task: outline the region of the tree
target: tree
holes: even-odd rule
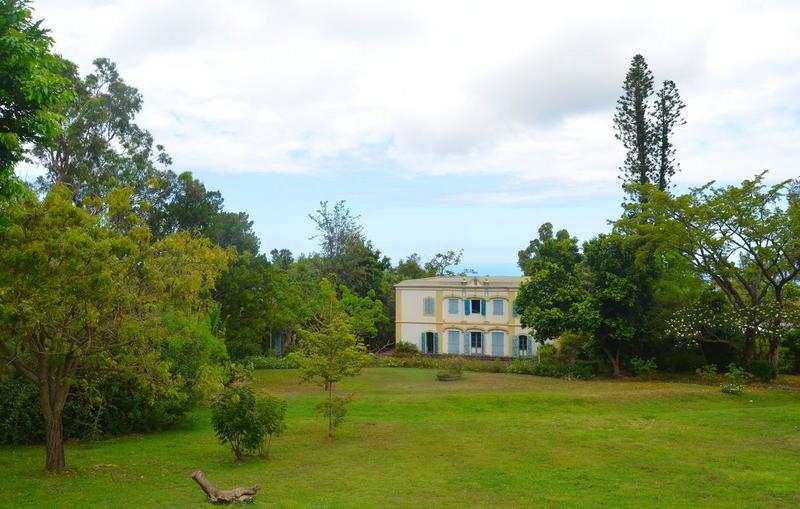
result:
[[[221,212],[213,216],[205,232],[206,236],[215,243],[223,247],[227,247],[231,246],[235,247],[240,254],[247,252],[254,255],[258,255],[260,242],[258,238],[252,230],[253,223],[249,218],[248,214],[244,212],[235,213],[229,212]]]
[[[457,252],[450,250],[443,253],[437,253],[429,261],[425,263],[425,271],[430,276],[452,276],[457,275],[453,269],[460,264],[463,253],[463,248]]]
[[[542,261],[549,261],[556,262],[568,271],[572,271],[580,259],[577,238],[571,237],[566,229],[559,230],[553,237],[553,226],[550,222],[542,224],[538,231],[538,238],[532,240],[527,248],[518,252],[518,265],[525,275],[529,275],[539,269],[537,262]],[[533,260],[535,265],[529,267]]]
[[[620,376],[620,353],[623,347],[636,341],[641,342],[651,337],[652,331],[648,330],[648,315],[652,307],[653,295],[652,287],[657,274],[651,261],[637,260],[641,239],[624,236],[616,232],[607,235],[602,234],[584,243],[583,256],[588,299],[572,310],[578,314],[574,319],[578,330],[591,335],[597,348],[605,355],[612,367],[614,376]]]
[[[41,22],[32,20],[32,13],[27,0],[2,0],[0,4],[0,201],[10,198],[19,188],[13,173],[15,165],[25,158],[25,145],[29,143],[46,143],[58,134],[60,119],[59,110],[61,104],[69,99],[72,93],[69,81],[61,76],[62,62],[50,52],[53,42],[48,30],[42,27]]]
[[[643,57],[637,53],[633,58],[623,85],[623,95],[619,98],[614,119],[616,138],[622,142],[627,152],[625,161],[621,169],[622,173],[623,187],[633,184],[641,185],[652,183],[662,191],[668,189],[672,177],[677,170],[678,164],[675,160],[675,149],[672,142],[674,127],[685,124],[681,111],[685,106],[673,81],[669,80],[664,81],[661,88],[656,94],[655,103],[651,105],[650,101],[653,91],[653,77]]]
[[[270,251],[271,263],[282,269],[288,269],[294,262],[294,258],[291,251],[288,249],[274,249]]]
[[[675,160],[675,149],[671,140],[675,127],[686,123],[681,111],[685,106],[681,99],[674,81],[666,80],[656,95],[656,99],[652,113],[652,121],[654,128],[654,145],[653,149],[655,164],[653,183],[662,191],[666,190],[679,165]]]
[[[133,119],[142,108],[142,97],[137,89],[125,83],[113,62],[105,58],[94,59],[94,72],[81,79],[75,63],[62,60],[64,78],[70,82],[76,94],[63,105],[60,129],[61,133],[57,138],[37,143],[32,151],[46,170],[46,174],[38,180],[40,189],[46,190],[56,183],[62,183],[71,188],[75,202],[80,204],[92,196],[104,197],[111,190],[121,186],[129,186],[139,200],[145,195],[151,182],[158,174],[157,164],[169,165],[171,161],[160,145],[154,146],[152,135],[134,123]]]
[[[204,299],[227,262],[227,255],[208,241],[185,233],[171,236],[152,244],[146,228],[138,225],[125,234],[103,225],[103,218],[73,204],[71,190],[57,184],[41,203],[32,196],[4,208],[14,225],[0,232],[0,303],[0,356],[21,374],[37,385],[46,429],[46,468],[57,471],[64,467],[62,412],[72,386],[104,367],[127,363],[133,372],[155,375],[165,370],[151,344],[158,338],[163,311],[167,310],[188,311],[203,309]]]
[[[634,239],[626,238],[618,233],[599,236],[583,244],[583,254],[579,253],[576,238],[571,238],[566,230],[562,230],[557,237],[552,237],[552,225],[547,223],[540,228],[540,238],[530,244],[528,252],[520,251],[520,260],[529,279],[521,284],[516,303],[522,325],[534,329],[539,342],[553,340],[567,332],[580,332],[590,337],[592,346],[607,358],[616,377],[620,375],[620,353],[623,345],[645,338],[647,312],[652,298],[652,276],[646,266],[636,262],[638,252]]]
[[[337,297],[335,288],[326,278],[319,283],[318,311],[311,326],[300,331],[301,340],[298,351],[289,355],[299,364],[302,378],[307,381],[317,381],[328,393],[328,398],[317,407],[328,420],[328,435],[333,438],[335,429],[344,417],[345,406],[349,398],[333,397],[334,385],[345,377],[358,375],[369,358],[361,341],[353,333],[350,319],[342,308],[342,304]]]
[[[633,57],[623,84],[623,94],[618,100],[614,123],[616,131],[616,138],[622,142],[627,152],[625,161],[621,168],[623,185],[634,183],[642,185],[651,182],[651,176],[653,172],[652,159],[653,129],[648,117],[648,102],[653,92],[653,77],[642,55],[638,54]]]
[[[682,255],[700,275],[709,279],[721,290],[736,313],[744,322],[744,354],[746,364],[754,359],[758,340],[767,342],[774,374],[778,368],[778,351],[781,333],[796,313],[796,305],[786,294],[796,285],[800,270],[800,201],[787,194],[788,181],[766,187],[763,173],[737,186],[714,187],[712,182],[676,197],[650,186],[639,189],[648,202],[641,210],[641,216],[624,218],[618,222],[619,226],[640,235],[659,250],[674,250]]]
[[[206,233],[222,210],[223,199],[219,191],[207,191],[203,183],[192,176],[191,172],[184,172],[178,175],[169,170],[160,175],[157,187],[148,198],[151,206],[147,220],[151,230],[155,238],[160,238],[174,232],[183,231]]]
[[[397,266],[394,271],[399,278],[399,281],[410,279],[417,279],[427,277],[429,274],[422,268],[420,256],[416,253],[413,253],[406,258],[399,261]]]
[[[309,214],[319,233],[310,239],[319,239],[322,256],[329,260],[335,260],[344,256],[347,249],[355,243],[363,243],[364,239],[362,228],[357,222],[358,216],[353,216],[343,200],[336,203],[331,211],[328,207],[328,201],[320,202],[320,208],[313,214]]]

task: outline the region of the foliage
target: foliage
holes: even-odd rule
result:
[[[638,378],[648,379],[657,369],[657,365],[654,358],[650,358],[646,360],[636,357],[632,357],[630,361],[634,376]]]
[[[728,367],[727,379],[730,381],[721,383],[720,386],[721,391],[725,393],[734,395],[742,393],[744,389],[752,380],[753,376],[744,369],[732,363]]]
[[[369,361],[363,344],[359,338],[353,334],[352,324],[336,294],[335,288],[327,279],[323,279],[319,286],[319,307],[313,322],[313,326],[300,331],[301,340],[298,351],[290,353],[289,358],[298,363],[303,380],[318,382],[328,393],[328,400],[324,407],[327,411],[328,423],[328,435],[332,437],[337,425],[335,421],[341,409],[350,399],[338,398],[334,402],[333,395],[334,384],[344,378],[357,375]]]
[[[463,372],[465,363],[463,357],[455,356],[445,360],[445,367],[437,373],[437,379],[441,381],[451,381],[461,379]]]
[[[717,366],[712,364],[708,364],[696,369],[696,372],[701,379],[706,383],[711,385],[715,385],[720,383],[721,377],[717,370]]]
[[[750,363],[747,369],[749,373],[761,381],[766,382],[773,380],[774,376],[771,363],[769,361],[759,360],[755,360]]]
[[[296,369],[300,366],[296,361],[288,357],[265,356],[261,355],[257,356],[251,356],[243,358],[241,362],[246,365],[251,365],[255,369]]]
[[[218,191],[208,191],[203,183],[193,177],[191,172],[176,174],[170,170],[158,174],[155,186],[151,190],[148,198],[150,205],[147,222],[154,237],[160,238],[175,232],[184,231],[207,234],[212,227],[216,228],[217,240],[226,240],[226,234],[217,217],[222,211],[223,198]],[[229,239],[233,242],[238,238],[250,239],[245,242],[252,243],[251,234],[248,229]],[[235,223],[241,227],[249,227],[245,219],[245,224]]]
[[[75,92],[71,99],[63,105],[60,134],[57,138],[36,143],[33,152],[46,170],[46,174],[38,179],[40,189],[47,191],[57,183],[68,185],[77,204],[85,204],[90,197],[107,197],[113,188],[127,186],[138,200],[146,196],[151,182],[158,173],[157,165],[168,165],[171,161],[160,145],[153,147],[153,137],[134,123],[133,119],[142,108],[142,97],[137,89],[127,84],[121,77],[115,64],[106,58],[94,59],[94,71],[84,78],[79,77],[77,66],[70,61],[63,60],[63,74]]]
[[[248,385],[232,385],[219,398],[212,403],[212,424],[216,435],[220,442],[229,445],[237,461],[241,461],[244,454],[261,451],[268,455],[269,443],[273,435],[278,435],[286,428],[283,422],[286,409],[286,402],[270,396],[261,399],[257,399],[252,388]]]
[[[41,405],[48,432],[48,469],[63,469],[62,417],[70,386],[106,369],[121,370],[132,376],[141,376],[142,383],[154,387],[170,387],[181,383],[170,371],[170,365],[153,347],[160,335],[164,310],[199,313],[207,308],[206,296],[227,262],[227,254],[204,239],[185,234],[177,234],[151,244],[147,229],[137,225],[124,232],[103,226],[101,217],[73,205],[71,191],[59,185],[54,187],[42,202],[29,198],[6,208],[14,226],[0,232],[0,288],[0,354],[19,373],[42,387],[42,394],[48,396]],[[120,211],[112,209],[110,215]]]
[[[450,250],[443,253],[437,253],[424,265],[424,269],[427,276],[454,276],[457,274],[454,270],[461,262],[463,252],[463,248],[457,252]]]
[[[347,406],[352,400],[352,396],[342,397],[338,396],[334,396],[321,401],[314,407],[316,411],[328,420],[329,424],[329,436],[333,437],[337,428],[343,423],[347,413]]]
[[[700,274],[712,281],[724,296],[732,313],[718,315],[708,314],[705,318],[714,322],[700,323],[703,327],[732,328],[740,330],[743,337],[743,356],[746,364],[754,360],[758,342],[767,343],[774,373],[778,371],[778,350],[785,325],[798,322],[797,305],[788,296],[800,273],[800,201],[786,197],[788,181],[766,187],[763,173],[737,186],[715,187],[710,183],[677,197],[648,186],[640,190],[644,199],[639,216],[624,218],[617,223],[620,228],[637,233],[647,240],[647,253],[653,249],[678,252]],[[695,324],[689,324],[690,329],[683,336],[692,337],[698,329]]]
[[[53,40],[40,21],[33,21],[30,3],[26,0],[5,0],[0,3],[0,106],[0,187],[0,203],[18,193],[21,188],[13,174],[15,165],[25,159],[25,145],[31,143],[47,143],[58,135],[61,118],[59,113],[60,105],[71,97],[72,92],[69,81],[61,76],[62,63],[51,51]]]
[[[621,141],[627,152],[625,160],[621,168],[623,186],[635,193],[639,190],[634,187],[625,187],[629,184],[652,184],[662,191],[667,189],[678,166],[675,160],[675,151],[672,141],[674,127],[685,124],[681,111],[685,107],[674,82],[670,80],[664,81],[661,89],[657,92],[654,104],[649,103],[653,92],[653,76],[643,56],[637,53],[633,58],[623,84],[623,94],[618,100],[616,112],[613,119],[617,139]]]
[[[516,374],[527,374],[531,375],[534,374],[535,366],[535,362],[530,359],[519,357],[515,357],[510,363],[508,367],[508,372]]]
[[[419,354],[419,349],[415,344],[402,341],[397,343],[396,342],[394,354],[406,354],[415,355]]]
[[[259,239],[253,231],[253,221],[250,220],[248,214],[244,212],[220,212],[212,216],[212,217],[204,232],[206,236],[218,245],[225,247],[234,246],[239,254],[249,253],[255,256],[259,251]]]
[[[273,396],[267,395],[256,399],[256,410],[255,408],[256,419],[262,428],[265,436],[259,449],[260,454],[264,456],[268,456],[272,437],[281,435],[286,429],[286,425],[284,421],[287,408],[287,402]]]
[[[784,333],[782,339],[784,364],[784,368],[787,372],[796,373],[794,374],[800,373],[800,329],[792,329]]]

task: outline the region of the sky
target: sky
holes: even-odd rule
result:
[[[678,191],[713,180],[730,185],[767,169],[770,182],[800,176],[800,2],[626,2],[442,1],[172,0],[34,0],[35,14],[53,34],[56,51],[89,72],[94,57],[110,57],[126,81],[140,90],[145,104],[135,122],[152,133],[173,158],[175,171],[191,171],[210,188],[222,191],[226,210],[248,212],[264,251],[287,247],[297,254],[317,249],[310,214],[324,201],[345,200],[375,246],[395,261],[415,252],[425,259],[446,249],[464,249],[463,266],[484,274],[515,274],[517,254],[535,236],[539,225],[548,221],[583,240],[609,230],[608,220],[618,217],[623,196],[618,175],[625,150],[615,138],[611,119],[632,55],[643,53],[657,82],[675,80],[684,101],[686,123],[674,136],[681,170],[673,181]],[[31,179],[40,170],[23,166],[18,174]]]

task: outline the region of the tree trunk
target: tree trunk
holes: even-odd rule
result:
[[[774,338],[770,340],[770,349],[769,353],[772,370],[772,377],[773,379],[777,378],[778,373],[779,369],[779,362],[780,338]]]
[[[603,347],[603,350],[612,366],[613,374],[614,377],[620,377],[621,375],[619,365],[619,350],[613,355],[607,348]]]
[[[329,424],[328,435],[330,437],[334,437],[333,426],[332,398],[333,384],[328,382],[328,396],[329,394],[328,417]]]
[[[65,463],[63,437],[63,410],[68,391],[68,386],[54,382],[49,382],[44,376],[44,381],[40,381],[39,385],[42,413],[45,426],[46,442],[46,470],[56,472],[63,470]]]
[[[747,368],[755,358],[756,336],[756,328],[748,328],[745,332],[744,359],[744,363]]]
[[[63,470],[65,466],[65,462],[63,438],[63,431],[62,412],[60,411],[50,413],[50,415],[45,414],[46,440],[46,470],[53,472],[57,472]]]
[[[259,484],[248,488],[237,488],[230,490],[220,491],[206,478],[202,471],[197,470],[192,473],[192,478],[201,488],[206,494],[209,500],[213,504],[228,504],[236,502],[253,502],[260,488]]]

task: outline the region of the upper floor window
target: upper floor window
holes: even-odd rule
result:
[[[492,301],[493,307],[493,315],[503,316],[504,312],[504,301],[499,299],[497,299]]]
[[[429,297],[424,299],[423,304],[423,311],[425,315],[433,315],[434,313],[434,299]]]
[[[452,299],[448,299],[448,313],[451,314],[458,314],[459,310],[458,308],[459,306],[459,299],[458,299],[450,298]]]
[[[482,310],[481,309],[481,303],[482,303],[481,299],[471,299],[470,306],[471,304],[471,313],[474,314],[481,314]]]

